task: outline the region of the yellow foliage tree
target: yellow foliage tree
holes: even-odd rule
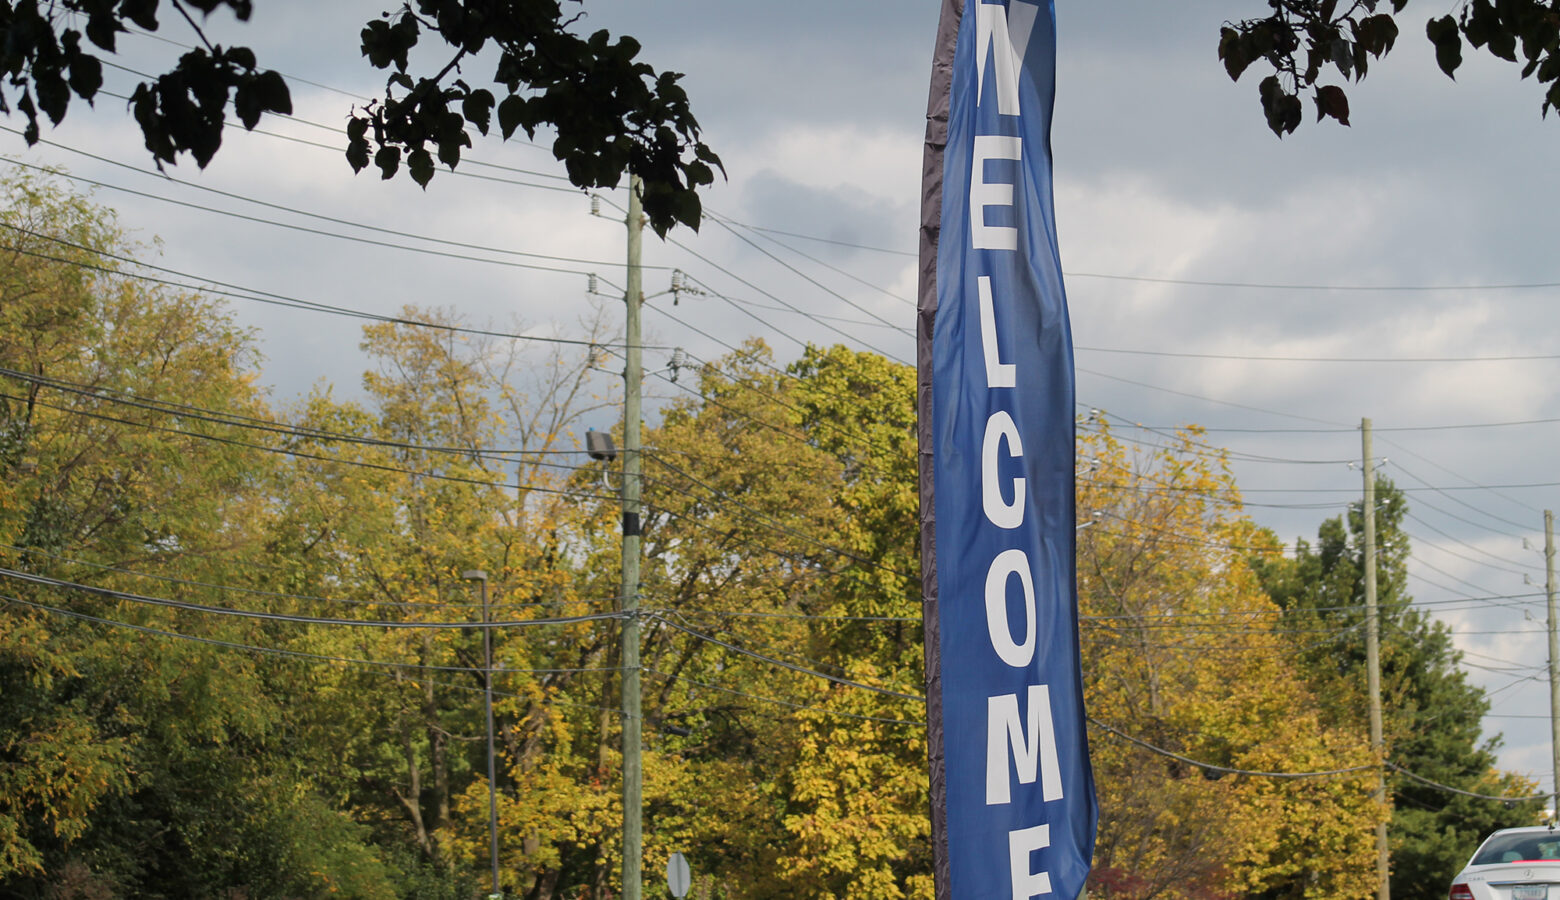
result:
[[[1296,640],[1279,628],[1280,612],[1264,593],[1245,559],[1280,549],[1242,514],[1238,493],[1222,452],[1206,445],[1195,429],[1136,445],[1117,438],[1104,424],[1084,423],[1079,445],[1086,472],[1079,482],[1079,586],[1088,709],[1098,722],[1091,746],[1101,804],[1099,841],[1092,884],[1102,896],[1116,898],[1290,897],[1355,899],[1370,892],[1373,876],[1373,827],[1387,812],[1371,796],[1376,761],[1364,737],[1325,722],[1296,672]],[[1296,778],[1225,774],[1224,769],[1276,774],[1335,773]]]

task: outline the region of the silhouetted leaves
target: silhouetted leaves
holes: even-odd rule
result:
[[[1434,19],[1427,23],[1426,32],[1434,46],[1438,65],[1449,77],[1454,77],[1455,70],[1459,67],[1462,61],[1461,52],[1461,40],[1456,21],[1450,16],[1445,16],[1439,19]]]
[[[413,0],[363,26],[360,50],[372,67],[389,70],[384,97],[354,111],[348,130],[347,163],[358,172],[373,162],[386,179],[405,169],[420,186],[429,184],[439,163],[453,170],[472,143],[469,127],[487,135],[496,109],[500,134],[506,139],[520,131],[532,139],[548,125],[554,135],[552,149],[576,185],[585,189],[616,186],[629,171],[644,178],[644,212],[660,235],[678,222],[697,229],[702,214],[697,189],[712,183],[721,160],[702,142],[678,73],[660,72],[638,59],[640,43],[599,30],[585,38],[568,32],[560,0]],[[0,0],[0,70],[12,75],[0,88],[0,113],[19,112],[25,117],[24,135],[29,144],[39,141],[39,112],[58,125],[74,96],[91,102],[102,86],[102,63],[81,42],[111,53],[128,24],[156,32],[160,0],[59,0],[42,13],[36,3]],[[194,23],[202,46],[183,54],[172,69],[134,88],[129,104],[147,147],[160,166],[187,152],[204,168],[219,149],[229,106],[245,129],[253,129],[265,113],[291,113],[290,93],[281,75],[261,68],[248,48],[212,46]],[[492,83],[501,93],[463,81],[460,66],[474,53],[497,49]],[[452,54],[440,69],[424,74],[411,71],[411,51],[430,34]],[[252,0],[183,0],[187,7],[207,15],[223,7],[243,21],[252,13]]]
[[[368,123],[349,138],[349,158],[358,169],[370,145],[402,147],[409,154],[433,152],[441,163],[453,170],[471,141],[466,125],[488,134],[496,107],[500,135],[507,139],[518,131],[533,139],[544,125],[554,131],[552,149],[574,184],[585,189],[616,186],[628,171],[644,179],[644,210],[653,228],[662,235],[676,222],[697,229],[702,212],[696,189],[712,183],[720,159],[698,139],[699,130],[677,73],[660,72],[637,59],[641,45],[631,37],[614,38],[603,30],[582,38],[568,32],[558,0],[493,0],[487,4],[452,0],[418,0],[362,29],[362,52],[373,66],[391,70],[384,98],[356,111],[353,119]],[[502,99],[457,77],[462,61],[491,44],[499,53],[492,83],[503,89]],[[438,73],[414,78],[408,71],[410,50],[431,33],[454,53]],[[413,179],[426,186],[434,169],[408,165]]]
[[[1236,80],[1255,62],[1266,62],[1273,72],[1259,83],[1259,95],[1268,124],[1279,136],[1292,132],[1299,122],[1293,106],[1302,91],[1312,89],[1318,120],[1330,117],[1348,126],[1349,103],[1341,85],[1323,83],[1330,67],[1344,81],[1362,81],[1372,61],[1392,51],[1400,30],[1395,17],[1402,12],[1408,0],[1392,0],[1389,13],[1379,1],[1340,4],[1335,0],[1269,2],[1271,15],[1222,25],[1217,53],[1231,79]],[[1545,114],[1560,102],[1560,92],[1552,85],[1560,80],[1560,0],[1474,0],[1461,6],[1461,12],[1429,20],[1425,29],[1439,66],[1450,78],[1463,62],[1463,41],[1506,61],[1523,63],[1522,78],[1536,75],[1540,84],[1548,84],[1540,111]]]
[[[1339,121],[1343,125],[1348,126],[1349,108],[1347,98],[1342,89],[1332,85],[1322,86],[1317,90],[1315,99],[1318,121],[1325,116],[1331,116]]]

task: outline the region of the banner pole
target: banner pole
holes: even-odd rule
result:
[[[946,819],[946,779],[943,728],[933,467],[932,400],[932,344],[937,305],[937,260],[942,211],[943,172],[954,52],[965,0],[943,0],[932,64],[923,155],[922,216],[919,233],[919,274],[917,322],[917,408],[921,578],[928,735],[928,754],[935,893],[937,900],[951,900]]]

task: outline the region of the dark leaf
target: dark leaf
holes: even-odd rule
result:
[[[1431,20],[1427,25],[1427,36],[1435,46],[1437,62],[1441,69],[1450,77],[1455,78],[1455,70],[1461,65],[1461,39],[1456,21],[1449,15],[1441,18]]]
[[[70,87],[80,96],[90,102],[102,85],[102,65],[98,59],[89,55],[81,54],[71,62],[69,73]]]
[[[275,70],[267,70],[256,76],[253,81],[253,85],[259,96],[261,105],[265,111],[283,115],[290,115],[293,110],[290,97],[290,91],[283,77]]]
[[[1276,76],[1268,76],[1259,84],[1259,92],[1266,120],[1271,130],[1280,137],[1295,130],[1301,121],[1302,113],[1302,106],[1298,97],[1285,91],[1280,84]]]
[[[122,17],[127,19],[146,31],[156,31],[159,26],[156,15],[159,0],[122,0],[119,7],[119,12]]]
[[[67,109],[71,93],[68,85],[57,69],[42,71],[35,63],[34,70],[34,86],[38,106],[49,118],[56,126],[61,121]]]
[[[1364,18],[1357,23],[1354,30],[1357,44],[1362,47],[1373,56],[1379,58],[1391,50],[1399,33],[1398,27],[1392,17],[1383,14]]]
[[[462,104],[462,113],[465,119],[473,124],[484,136],[488,133],[491,120],[491,115],[495,100],[491,92],[484,89],[479,89],[466,95]]]
[[[240,83],[235,90],[233,100],[234,110],[245,130],[252,130],[261,118],[262,111],[257,94],[250,83]]]
[[[253,70],[256,66],[256,58],[254,52],[246,47],[233,47],[226,51],[225,58],[232,63],[242,69]]]
[[[419,147],[411,151],[407,157],[407,162],[409,174],[418,185],[425,188],[433,176],[434,172],[434,164],[432,156],[423,148]]]
[[[498,109],[498,116],[501,136],[506,140],[515,132],[516,128],[526,123],[528,101],[523,97],[516,94],[510,94],[500,103]],[[527,134],[531,134],[531,127],[526,125]]]
[[[361,136],[349,137],[349,143],[346,152],[346,157],[354,172],[359,172],[369,164],[369,145],[367,139]],[[361,120],[353,119],[353,125]]]
[[[438,141],[438,160],[451,169],[455,169],[460,160],[462,147],[469,144],[469,139],[463,134],[454,136]]]
[[[1335,85],[1328,85],[1319,88],[1316,93],[1315,100],[1317,108],[1317,122],[1326,116],[1331,116],[1345,126],[1349,126],[1349,106],[1345,92],[1339,87]]]
[[[1218,54],[1232,80],[1237,81],[1241,75],[1254,59],[1248,52],[1247,43],[1239,33],[1233,29],[1226,27],[1221,30],[1221,36],[1218,50]]]
[[[116,34],[125,30],[116,18],[111,15],[101,15],[95,14],[90,16],[85,28],[85,33],[89,41],[99,48],[111,52],[115,52]]]
[[[398,169],[401,157],[401,151],[399,147],[391,146],[384,146],[377,151],[374,157],[374,164],[380,168],[382,174],[382,178],[387,180],[393,177]]]
[[[360,51],[375,68],[387,68],[393,59],[390,51],[389,24],[381,20],[372,20],[366,24],[360,33]]]

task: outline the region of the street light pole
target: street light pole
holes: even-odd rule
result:
[[[484,700],[486,721],[487,759],[489,790],[489,808],[490,854],[492,873],[492,884],[490,900],[497,900],[501,897],[498,850],[496,788],[496,767],[494,747],[494,718],[492,704],[492,652],[491,627],[487,573],[483,570],[469,570],[462,573],[462,579],[479,581],[482,609],[482,626],[484,657],[484,677],[485,681]]]

